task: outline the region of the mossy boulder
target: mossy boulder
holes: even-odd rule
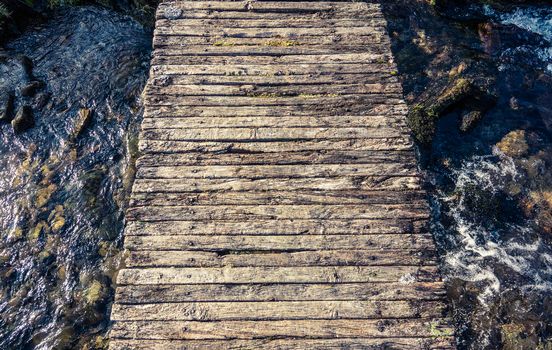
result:
[[[425,145],[430,144],[432,140],[435,133],[436,123],[438,117],[430,111],[426,110],[423,105],[419,104],[411,109],[407,119],[407,122],[415,137],[418,142]]]
[[[427,145],[431,143],[436,130],[436,125],[437,121],[441,116],[458,109],[462,111],[462,121],[460,126],[460,130],[465,132],[473,128],[478,121],[482,119],[484,111],[495,103],[496,97],[493,92],[489,81],[465,77],[458,73],[453,76],[452,81],[443,89],[439,92],[427,92],[423,98],[424,103],[415,105],[411,110],[408,116],[408,123],[416,139],[419,143]]]

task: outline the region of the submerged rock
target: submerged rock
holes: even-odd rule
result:
[[[99,281],[98,280],[94,280],[86,290],[84,294],[84,298],[87,304],[92,305],[97,304],[101,299],[105,297],[106,293],[106,289],[104,285]]]
[[[81,108],[78,112],[71,134],[71,139],[75,139],[80,135],[90,122],[91,118],[92,118],[93,112],[91,109],[85,108]]]
[[[526,332],[526,327],[522,324],[511,323],[509,324],[505,324],[501,326],[501,333],[502,341],[504,345],[503,350],[529,350],[538,348],[536,336],[532,336]]]
[[[32,75],[33,65],[33,61],[28,56],[20,54],[16,58],[16,60],[21,66],[28,76]]]
[[[460,129],[462,132],[466,132],[470,130],[483,118],[483,114],[479,111],[472,111],[462,115]]]
[[[15,118],[11,122],[13,128],[16,133],[21,133],[33,127],[35,122],[32,110],[30,106],[25,105],[20,107]]]
[[[31,81],[31,82],[22,87],[20,90],[21,95],[27,97],[31,97],[35,95],[36,93],[43,85],[41,82],[37,81]]]
[[[0,121],[4,121],[7,122],[11,121],[12,116],[13,112],[13,107],[14,97],[12,93],[4,91],[5,92],[0,92]]]
[[[521,157],[527,154],[529,147],[526,140],[526,134],[524,130],[516,130],[511,132],[504,136],[500,142],[496,144],[497,148],[503,153],[509,156],[514,157]]]
[[[50,99],[51,95],[49,93],[45,92],[39,92],[34,96],[33,103],[33,108],[37,109],[41,109],[45,107]]]

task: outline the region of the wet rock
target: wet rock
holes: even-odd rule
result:
[[[425,145],[430,144],[432,140],[435,133],[435,127],[438,116],[425,109],[422,104],[418,104],[411,109],[408,115],[407,122],[415,137],[418,142]]]
[[[15,241],[21,239],[23,236],[23,232],[22,228],[18,226],[19,227],[15,227],[10,233],[8,237],[8,240],[11,241]]]
[[[526,139],[526,134],[524,130],[516,130],[509,133],[503,137],[501,141],[496,144],[496,147],[503,153],[511,157],[521,157],[527,154],[529,149]]]
[[[105,257],[109,254],[111,249],[111,245],[109,242],[103,241],[99,243],[98,250],[98,254],[103,257]]]
[[[59,349],[69,349],[71,348],[71,344],[74,340],[75,334],[75,330],[74,328],[70,326],[66,326],[60,331],[58,331],[56,338],[56,348]]]
[[[45,92],[40,92],[38,93],[37,93],[33,100],[33,108],[37,109],[41,109],[45,107],[50,99],[51,95],[49,93]]]
[[[476,113],[472,114],[468,113],[463,120],[460,129],[466,131],[482,118],[483,112],[490,108],[497,100],[492,91],[492,81],[484,79],[478,79],[460,76],[458,76],[451,82],[439,93],[427,96],[424,103],[414,106],[409,113],[407,121],[414,134],[416,140],[422,144],[428,144],[432,141],[435,131],[436,121],[443,115],[459,108],[477,111],[480,115]],[[459,68],[453,72],[448,74],[458,75],[462,68]]]
[[[56,207],[52,211],[49,216],[50,225],[52,231],[55,233],[59,232],[66,222],[64,216],[64,207],[61,205],[56,205]]]
[[[43,87],[42,83],[38,81],[31,81],[31,82],[22,87],[20,90],[21,95],[25,97],[30,97],[34,96],[39,89]]]
[[[11,121],[12,116],[13,112],[13,105],[14,99],[13,95],[9,92],[5,91],[1,92],[0,93],[0,121],[8,122]]]
[[[36,240],[40,237],[41,233],[46,231],[48,227],[47,223],[44,221],[40,221],[37,225],[30,230],[28,234],[28,238],[31,240]]]
[[[444,90],[442,94],[438,97],[430,107],[433,113],[434,114],[439,115],[445,111],[466,98],[471,95],[476,95],[476,87],[473,81],[469,79],[463,78],[458,78]]]
[[[31,76],[32,74],[33,67],[33,63],[31,59],[28,57],[24,55],[18,55],[16,58],[16,60],[22,67],[28,76]]]
[[[511,324],[505,324],[501,326],[501,331],[503,346],[503,350],[528,350],[537,349],[537,345],[538,341],[535,336],[530,336],[525,332],[525,327],[521,324],[509,323]]]
[[[85,108],[81,108],[78,113],[70,136],[71,139],[75,139],[80,135],[90,122],[92,118],[93,113],[91,109]]]
[[[35,204],[37,208],[40,208],[46,205],[50,199],[53,193],[57,190],[57,186],[55,184],[51,184],[46,187],[42,188],[37,191],[37,194],[35,200]]]
[[[460,22],[475,23],[479,23],[488,19],[483,10],[482,4],[478,4],[477,2],[466,0],[431,0],[431,4],[435,7],[436,11],[442,16]]]
[[[531,191],[528,195],[521,203],[521,208],[527,217],[535,219],[536,223],[542,230],[548,234],[552,234],[552,191]]]
[[[94,280],[86,290],[84,294],[84,298],[87,304],[91,305],[96,304],[100,301],[105,294],[105,287],[100,281],[96,280]]]
[[[509,105],[512,110],[519,110],[520,108],[520,104],[519,100],[515,97],[511,97],[509,101]]]
[[[463,132],[466,132],[470,130],[483,118],[483,114],[479,111],[472,111],[462,115],[461,120],[460,130]]]
[[[32,110],[30,106],[25,105],[20,107],[15,117],[11,122],[13,128],[16,133],[21,133],[31,128],[35,125],[35,122]]]
[[[547,44],[540,35],[531,32],[514,25],[509,25],[491,22],[479,25],[479,33],[481,40],[486,52],[491,55],[497,56],[510,47],[521,47],[527,45],[536,45],[546,47]]]

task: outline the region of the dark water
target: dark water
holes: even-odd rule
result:
[[[440,118],[432,145],[420,148],[423,167],[430,192],[433,211],[433,231],[441,254],[443,274],[446,280],[458,334],[458,349],[552,349],[552,7],[477,7],[445,10],[442,15],[436,15],[427,7],[414,6],[402,14],[389,13],[390,27],[396,31],[395,48],[407,95],[412,104],[423,102],[425,89],[448,85],[459,67],[476,70],[475,79],[490,80],[497,98],[496,103],[473,129],[466,132],[459,131],[461,103],[458,108]]]
[[[106,343],[102,337],[107,326],[107,306],[114,295],[112,286],[114,275],[121,263],[121,236],[124,223],[123,210],[133,176],[132,161],[136,146],[136,136],[142,110],[139,98],[147,77],[151,40],[151,34],[130,18],[104,9],[85,7],[63,10],[41,27],[31,28],[19,38],[9,43],[4,56],[0,61],[0,91],[15,92],[15,109],[24,104],[32,107],[36,123],[32,129],[16,135],[9,123],[0,124],[0,349],[88,349],[103,348]],[[19,89],[31,81],[40,81],[39,88],[33,97],[21,96]],[[91,114],[87,123],[79,123],[80,109],[88,109]],[[24,55],[32,60],[33,69],[19,56]]]

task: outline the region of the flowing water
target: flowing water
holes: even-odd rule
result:
[[[506,32],[526,31],[531,40],[505,41],[506,35],[502,35],[500,44],[491,43],[492,50],[488,50],[497,67],[498,102],[475,129],[467,134],[458,132],[456,115],[445,116],[441,121],[432,149],[428,151],[426,169],[432,195],[433,229],[442,257],[442,266],[453,305],[460,349],[552,349],[552,103],[551,78],[552,68],[552,8],[517,8],[509,12],[499,12],[486,8],[486,14]]]
[[[106,344],[102,336],[108,324],[107,308],[113,296],[112,282],[121,261],[121,236],[124,223],[123,209],[133,176],[132,160],[136,147],[136,132],[142,113],[140,95],[146,80],[150,56],[151,34],[131,18],[101,8],[83,7],[63,10],[38,28],[31,28],[19,38],[9,43],[0,60],[0,91],[14,92],[14,112],[22,105],[32,106],[36,126],[27,131],[16,134],[9,123],[0,124],[0,349],[63,349],[100,348]],[[22,96],[20,88],[38,80],[35,96]]]

